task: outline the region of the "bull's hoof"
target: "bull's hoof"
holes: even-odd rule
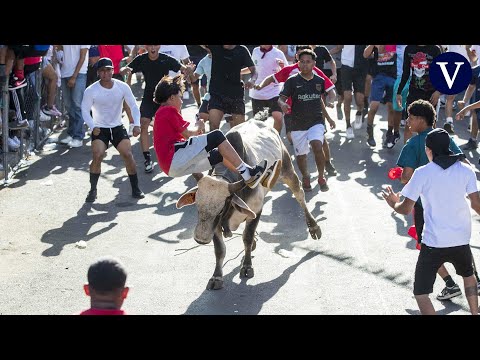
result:
[[[223,288],[223,286],[224,282],[222,277],[217,277],[213,276],[215,277],[210,278],[206,288],[208,290],[217,290]]]
[[[249,266],[242,266],[240,270],[240,277],[242,278],[247,277],[245,278],[250,278],[254,277],[254,271],[253,267]]]
[[[232,237],[232,233],[230,229],[226,228],[224,228],[223,231],[223,235],[225,238],[229,238]]]
[[[320,239],[322,235],[322,233],[319,225],[316,225],[312,227],[309,227],[309,231],[312,238],[315,239]]]

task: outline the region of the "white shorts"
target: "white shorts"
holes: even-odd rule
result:
[[[315,140],[320,140],[323,145],[324,138],[325,128],[323,124],[318,124],[311,127],[306,131],[291,131],[291,135],[294,149],[295,155],[307,155],[310,151],[309,145],[310,141]]]
[[[172,159],[168,176],[177,177],[197,173],[209,170],[212,166],[209,161],[209,155],[205,148],[207,145],[207,134],[197,136],[193,136],[183,142],[179,142],[175,144],[176,150]]]

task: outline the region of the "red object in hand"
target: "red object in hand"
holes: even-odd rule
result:
[[[388,177],[393,180],[400,179],[403,172],[403,168],[399,167],[394,167],[396,168],[391,168],[388,173]]]
[[[415,225],[413,225],[409,228],[408,233],[409,237],[410,236],[417,241],[416,245],[416,249],[419,250],[421,249],[421,246],[419,242],[418,244],[418,238]]]

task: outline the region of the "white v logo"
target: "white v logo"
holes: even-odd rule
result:
[[[452,88],[453,84],[458,73],[459,69],[464,63],[465,62],[455,62],[456,66],[457,65],[453,78],[450,78],[450,77],[446,68],[446,64],[448,64],[448,62],[437,62],[437,63],[441,68],[443,75],[447,84],[450,90]]]

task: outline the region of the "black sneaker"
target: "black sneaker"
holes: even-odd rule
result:
[[[337,172],[335,168],[331,162],[326,162],[325,165],[325,170],[327,173],[327,175],[332,176],[337,174]]]
[[[325,192],[329,190],[329,187],[328,186],[325,178],[321,178],[323,179],[318,179],[319,187],[320,185],[320,190],[321,192]]]
[[[447,300],[460,295],[462,293],[457,283],[452,287],[445,287],[439,295],[436,296],[437,300]]]
[[[137,199],[141,199],[145,197],[145,196],[141,190],[139,189],[137,189],[132,191],[132,197],[136,198]]]
[[[399,140],[400,138],[400,134],[398,133],[394,133],[390,138],[388,142],[387,143],[387,147],[388,149],[392,149]]]
[[[368,136],[367,140],[367,144],[372,147],[374,147],[376,146],[376,142],[373,136],[373,126],[369,125],[367,125],[367,136]]]
[[[153,170],[153,161],[149,160],[147,160],[144,162],[145,168],[145,172],[148,173],[152,172]]]
[[[253,168],[248,168],[248,170],[251,176],[251,178],[247,180],[245,180],[245,184],[251,188],[253,189],[253,188],[257,187],[260,182],[262,181],[266,174],[267,159],[266,161],[265,159],[262,163],[257,165]]]
[[[310,177],[305,177],[307,178],[302,178],[302,187],[305,192],[309,192],[312,191],[311,181]]]
[[[470,138],[467,143],[462,146],[461,149],[464,150],[474,150],[478,148],[478,144],[477,143],[474,139]]]
[[[14,75],[11,79],[11,80],[9,83],[8,90],[15,90],[27,86],[27,82],[25,78],[20,80],[15,76]]]
[[[386,135],[386,136],[383,142],[382,141],[382,146],[383,148],[387,148],[387,144],[391,141],[391,137],[393,137],[393,134],[391,134],[387,132]]]
[[[282,161],[281,160],[277,160],[266,170],[266,174],[261,182],[262,186],[263,186],[269,189],[272,189],[276,182],[280,173]]]
[[[89,202],[91,203],[95,201],[97,197],[97,191],[95,188],[94,190],[90,190],[85,201],[85,202]]]
[[[446,130],[449,134],[454,134],[454,128],[453,123],[446,122],[443,127],[445,131]]]

